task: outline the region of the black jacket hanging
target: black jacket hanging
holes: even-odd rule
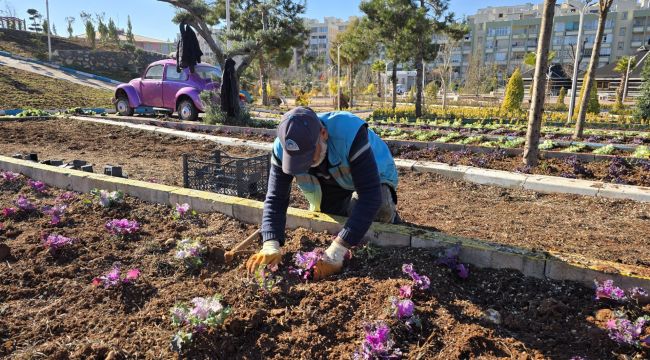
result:
[[[187,24],[181,21],[180,28],[180,40],[178,40],[176,57],[177,61],[177,72],[181,72],[181,69],[190,67],[190,72],[194,74],[194,69],[195,65],[201,62],[201,57],[203,54],[200,48],[198,40],[196,35],[192,28]]]
[[[239,92],[237,88],[236,72],[235,67],[235,61],[230,58],[228,58],[225,63],[221,87],[221,108],[223,112],[227,113],[228,116],[236,116],[239,112]]]

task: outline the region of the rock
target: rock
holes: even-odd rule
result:
[[[270,312],[271,315],[277,317],[283,315],[285,313],[285,309],[283,308],[279,308],[281,309],[272,309]]]
[[[483,317],[486,320],[490,322],[498,325],[501,324],[502,320],[501,315],[498,311],[490,308],[491,309],[487,309]]]

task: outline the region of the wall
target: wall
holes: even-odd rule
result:
[[[84,50],[57,50],[53,52],[53,62],[68,67],[97,74],[103,75],[116,80],[127,81],[134,77],[139,77],[148,64],[155,61],[168,58],[167,55],[160,54],[138,50],[132,51],[106,51]]]

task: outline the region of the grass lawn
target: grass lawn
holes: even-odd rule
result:
[[[49,109],[64,109],[74,107],[112,107],[111,100],[113,93],[107,90],[101,90],[76,84],[71,82],[56,79],[8,67],[2,66],[0,70],[1,74],[0,79],[0,109],[26,108]]]

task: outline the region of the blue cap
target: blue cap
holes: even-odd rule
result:
[[[320,120],[315,112],[309,108],[303,107],[297,107],[283,115],[282,120],[277,129],[277,134],[283,148],[282,163],[282,169],[284,173],[292,175],[302,174],[308,172],[312,164],[321,130],[323,126]]]

